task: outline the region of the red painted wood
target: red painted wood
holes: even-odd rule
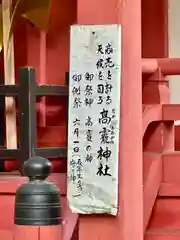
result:
[[[180,62],[180,58],[173,58],[151,59],[146,58],[142,59],[142,70],[143,74],[153,74],[157,72],[158,68],[160,68],[161,72],[165,75],[179,75],[180,73],[180,67],[179,69]]]
[[[13,220],[14,212],[14,208],[15,192],[14,194],[7,191],[6,193],[1,193],[0,202],[0,212],[3,213],[3,217],[0,218],[0,235],[1,233],[1,232],[6,236],[5,240],[11,240],[13,233],[14,225]],[[63,240],[70,240],[73,235],[74,230],[78,220],[78,214],[73,214],[68,205],[66,197],[61,196],[62,207],[62,211],[63,217],[62,228]]]
[[[154,211],[149,224],[149,228],[147,232],[147,236],[144,240],[176,240],[180,238],[180,199],[176,198],[166,198],[164,199],[158,199],[154,207]]]
[[[64,216],[63,219],[63,240],[71,240],[71,239],[73,235],[73,233],[78,222],[78,218],[79,218],[78,214],[73,214],[70,208],[69,207],[67,199],[65,199],[63,207],[64,208],[63,215]],[[76,239],[77,238],[73,239],[76,240]]]
[[[94,0],[89,1],[79,0],[77,2],[77,20],[78,24],[103,24],[122,23],[123,27],[122,40],[122,64],[121,113],[122,114],[120,130],[121,128],[120,141],[120,153],[119,157],[120,161],[119,180],[119,212],[117,218],[105,217],[80,217],[80,240],[96,239],[101,240],[117,239],[128,240],[143,240],[143,210],[142,169],[142,101],[141,97],[142,93],[141,64],[141,1],[137,0],[118,1],[114,0],[108,0],[105,5],[103,0],[98,1]],[[98,14],[94,14],[95,9],[99,9]]]
[[[143,108],[142,118],[143,122],[143,137],[148,127],[152,122],[157,121],[161,121],[162,119],[162,106],[159,104],[149,105],[145,105],[144,103]]]
[[[38,140],[37,146],[40,147],[60,147],[58,146],[66,147],[67,143],[67,139],[66,138],[67,134],[67,130],[65,126],[56,126],[58,127],[53,126],[49,127],[48,126],[46,127],[38,127],[37,129],[37,133],[39,141]],[[61,172],[59,173],[63,173],[67,172],[67,162],[65,159],[61,159],[60,158],[56,159],[49,159],[52,161],[53,171],[54,173]],[[6,159],[4,172],[6,172],[17,171],[19,168],[19,164],[17,160],[14,160],[10,159],[12,160],[7,160]]]
[[[63,229],[62,225],[59,225],[55,226],[50,226],[44,227],[40,227],[39,238],[38,240],[46,240],[44,239],[51,240],[61,240],[65,239],[63,237]],[[18,240],[20,240],[19,238]]]
[[[157,58],[168,57],[168,26],[167,28],[168,18],[167,10],[168,8],[168,1],[166,0],[142,0],[142,57],[147,58]]]
[[[145,237],[145,240],[179,240],[180,236],[179,234],[173,232],[171,233],[164,232],[160,230],[161,231],[151,231],[153,232],[149,231],[148,231]]]
[[[18,75],[19,67],[26,65],[29,65],[35,67],[37,71],[37,80],[40,84],[44,79],[46,84],[59,84],[63,85],[65,82],[65,72],[69,72],[69,26],[76,22],[76,1],[66,0],[58,1],[60,0],[53,0],[52,3],[50,28],[48,32],[46,48],[47,46],[47,58],[46,73],[44,72],[42,60],[46,60],[41,56],[45,53],[39,49],[43,46],[40,42],[40,32],[21,19],[19,26],[16,26],[15,33],[17,36],[15,40],[16,80],[18,83]],[[38,128],[38,146],[66,146],[67,142],[66,137],[66,128],[67,120],[66,116],[67,108],[67,98],[63,97],[58,98],[47,98],[46,101],[47,105],[46,110],[46,127],[42,128]],[[0,192],[1,196],[0,201],[0,211],[4,213],[4,209],[7,209],[6,214],[6,218],[0,218],[0,237],[4,240],[12,240],[13,215],[14,195],[17,187],[25,182],[25,179],[18,176],[7,176],[1,177],[0,175]],[[73,234],[74,228],[77,222],[78,215],[72,213],[64,199],[64,218],[66,223],[63,228],[64,240],[69,240]],[[61,190],[61,194],[66,194],[66,176],[61,174],[49,178],[56,181]],[[44,103],[37,104],[38,125],[40,125],[41,115],[41,104]],[[46,238],[48,233],[42,232],[42,234],[47,234],[42,238],[49,240]],[[66,172],[66,161],[63,165],[63,168]],[[58,167],[62,172],[62,166]],[[31,236],[31,239],[36,239]],[[1,228],[10,230],[3,230]],[[24,41],[22,43],[22,37]]]
[[[143,51],[142,57],[147,59],[142,59],[143,82],[142,87],[143,92],[142,97],[142,101],[146,106],[144,106],[143,119],[143,128],[144,132],[143,143],[143,151],[147,154],[152,156],[149,160],[149,164],[145,161],[149,159],[144,158],[144,163],[143,174],[149,177],[149,186],[144,194],[144,216],[145,226],[147,226],[149,220],[156,216],[158,216],[159,212],[155,212],[153,208],[157,201],[157,196],[162,186],[162,178],[163,170],[162,153],[165,152],[174,150],[174,124],[173,119],[167,119],[171,121],[161,122],[164,115],[162,104],[170,104],[170,94],[167,79],[165,79],[164,74],[176,74],[179,70],[177,66],[179,59],[167,59],[168,55],[168,27],[167,23],[168,9],[167,5],[168,1],[160,0],[161,1],[151,0],[143,0],[142,3],[142,53]],[[154,234],[153,229],[149,226],[148,226],[144,240],[177,240],[177,238],[170,238],[163,235],[163,231],[157,234]],[[165,59],[159,59],[161,58],[167,58]],[[161,217],[160,219],[157,221],[161,221]]]
[[[178,126],[175,126],[175,149],[176,151],[180,151],[180,125],[176,125]]]
[[[121,230],[123,225],[120,225],[120,216],[116,217],[118,218],[99,216],[85,216],[81,215],[79,221],[79,240],[108,240],[112,238],[115,240],[122,238],[122,234]],[[94,0],[88,1],[81,0],[77,0],[77,24],[102,24],[119,23],[120,14],[117,8],[117,0],[107,0],[105,5],[103,0],[98,1]],[[101,9],[98,14],[94,14],[95,9]],[[122,207],[121,210],[122,212]]]
[[[176,183],[170,182],[171,183],[166,182],[162,182],[160,186],[160,187],[159,191],[158,196],[167,197],[180,197],[180,183]]]
[[[98,2],[93,0],[88,2],[83,0],[72,1],[68,0],[53,0],[51,26],[47,38],[47,83],[64,84],[64,72],[68,71],[69,41],[69,25],[76,22],[76,3],[78,24],[90,24],[123,23],[123,48],[122,105],[121,109],[123,116],[121,123],[120,158],[119,188],[120,210],[117,218],[100,216],[80,216],[80,240],[96,240],[104,239],[139,240],[143,239],[143,230],[146,226],[152,212],[152,218],[156,217],[157,223],[162,222],[165,217],[169,218],[170,211],[152,211],[158,190],[160,195],[168,196],[172,194],[180,196],[180,186],[177,172],[179,168],[178,161],[174,156],[161,158],[162,153],[174,150],[174,131],[173,120],[179,118],[179,106],[169,106],[169,92],[168,85],[163,75],[157,71],[159,65],[164,74],[179,74],[179,59],[169,59],[159,60],[160,57],[167,57],[168,50],[167,35],[167,0],[142,0],[142,57],[151,59],[141,60],[141,50],[140,1],[129,0],[116,2],[116,0],[106,1],[106,5],[102,0]],[[66,143],[66,133],[53,126],[58,125],[64,127],[66,123],[65,113],[67,108],[67,101],[63,98],[59,100],[55,99],[47,99],[46,118],[46,123],[52,130],[49,136],[43,135],[49,131],[46,127],[42,129],[42,134],[39,138],[39,144],[55,144],[54,139],[60,139]],[[16,65],[31,65],[37,67],[37,78],[40,83],[44,72],[41,71],[40,62],[40,33],[29,25],[24,24],[21,28],[27,31],[25,49],[26,54],[21,53]],[[4,193],[0,200],[0,211],[6,207],[8,219],[12,216],[13,209],[14,193],[17,186],[26,180],[15,177],[10,178],[4,177],[0,183],[0,189]],[[78,217],[72,213],[65,203],[64,236],[69,240],[72,233]],[[150,224],[145,240],[178,240],[175,235],[166,235],[165,231],[153,232],[153,228]],[[66,191],[65,176],[59,178],[58,183],[64,195]],[[141,84],[141,72],[154,74],[151,78],[143,75],[143,88]],[[11,229],[12,225],[4,220],[0,225],[7,229]],[[179,204],[179,202],[170,201],[167,209]],[[142,137],[143,139],[143,149],[145,153],[142,161]],[[22,41],[17,42],[17,49],[21,47]],[[101,9],[97,14],[93,13],[97,8]],[[176,220],[176,215],[177,209],[172,214]],[[56,142],[57,146],[65,146],[61,143]],[[140,103],[144,104],[143,111]],[[167,121],[160,123],[162,119]],[[141,90],[143,97],[141,101]],[[5,203],[4,208],[1,203]],[[166,227],[161,224],[161,228]],[[41,102],[38,107],[41,108]]]
[[[63,237],[63,229],[61,225],[56,225],[58,226],[47,226],[43,227],[25,226],[14,226],[13,230],[11,231],[4,230],[0,230],[0,235],[3,240],[45,240],[57,240],[68,239]]]
[[[172,183],[180,183],[180,176],[179,172],[180,166],[180,152],[171,152],[173,153],[168,153],[163,155],[163,176],[162,180],[163,182]]]
[[[163,105],[163,120],[167,120],[165,121],[172,120],[179,120],[180,118],[180,104],[165,104],[167,105]]]
[[[17,226],[15,225],[13,232],[13,240],[46,240],[62,240],[63,238],[63,232],[62,225],[52,226]]]
[[[0,228],[0,233],[1,239],[6,240],[14,240],[13,237],[12,231],[5,230],[1,230]]]
[[[51,8],[51,20],[46,42],[47,54],[43,52],[42,40],[40,32],[29,24],[26,20],[21,19],[16,22],[14,30],[15,32],[15,47],[16,81],[18,83],[18,73],[20,67],[29,65],[35,67],[37,72],[37,79],[38,83],[44,82],[47,84],[58,84],[65,85],[65,72],[69,72],[69,26],[76,22],[76,1],[66,0],[53,0]],[[44,143],[53,145],[64,146],[64,144],[58,142],[62,140],[66,142],[66,135],[65,131],[61,132],[59,126],[65,127],[67,123],[67,98],[54,98],[46,98],[46,127],[52,127],[51,132],[53,134],[49,134],[49,128],[40,129],[43,134],[38,135],[38,143],[42,146]],[[39,109],[38,114],[38,126],[42,118],[41,110],[45,103],[41,102],[41,103],[36,105]],[[44,70],[45,60],[44,55],[46,55],[46,70]],[[1,60],[1,71],[3,74],[3,64]],[[48,136],[42,136],[47,134]],[[58,138],[54,137],[58,135]],[[46,141],[44,141],[45,137]]]
[[[62,158],[62,159],[60,158],[56,159],[48,159],[51,160],[52,166],[52,172],[55,173],[66,173],[67,171],[67,163],[66,159]],[[6,160],[4,163],[4,169],[1,171],[6,172],[18,171],[20,167],[20,165],[19,161],[14,159],[15,160],[10,159],[12,160]]]
[[[13,232],[13,239],[16,240],[40,240],[39,236],[40,228],[41,227],[27,226],[15,226]]]
[[[157,197],[160,186],[160,185],[162,178],[162,158],[160,154],[154,153],[144,153],[143,162],[143,187],[144,197],[143,201],[144,213],[144,231],[145,231],[149,222],[156,198]]]
[[[3,194],[12,194],[14,195],[18,187],[26,182],[27,182],[27,178],[17,175],[13,175],[14,174],[10,175],[0,175],[0,193]],[[52,174],[49,178],[49,180],[54,181],[59,189],[60,189],[61,193],[61,195],[65,195],[67,190],[66,183],[66,174],[62,174],[58,173],[59,174]],[[0,202],[1,204],[1,200]]]
[[[18,176],[19,175],[0,175],[0,195],[1,193],[0,200],[0,212],[3,212],[4,217],[0,217],[0,230],[12,230],[13,226],[14,206],[15,194],[18,187],[26,182],[27,180],[26,178]],[[55,181],[56,184],[59,188],[61,193],[61,197],[66,195],[66,175],[64,174],[53,174],[48,178],[52,181]],[[73,215],[69,209],[65,199],[62,197],[62,201],[64,210],[63,214],[67,222],[67,218],[73,218],[76,216],[76,220],[77,220],[77,216],[78,215]],[[66,228],[71,228],[73,224],[71,224]]]

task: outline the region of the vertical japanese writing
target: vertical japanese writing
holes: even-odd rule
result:
[[[110,81],[112,78],[112,74],[111,69],[115,67],[115,65],[113,62],[112,57],[113,51],[114,51],[111,43],[107,43],[105,46],[101,44],[100,43],[97,47],[97,54],[99,57],[97,62],[96,65],[98,72],[98,80],[101,81],[97,86],[97,91],[98,95],[97,104],[102,104],[105,100],[106,105],[107,105],[111,104],[112,100],[112,91],[113,87],[111,82]]]
[[[91,107],[93,103],[94,100],[92,95],[93,93],[93,87],[92,82],[94,78],[94,74],[92,73],[87,72],[84,74],[85,82],[85,88],[84,93],[85,97],[84,102],[86,107]]]
[[[73,104],[72,104],[74,109],[82,109],[82,107],[91,107],[93,103],[94,99],[93,98],[93,86],[92,82],[94,78],[94,73],[85,72],[81,73],[77,73],[72,75],[73,86],[72,88]],[[81,145],[80,138],[80,129],[82,128],[81,124],[80,119],[76,118],[73,122],[73,135],[76,139],[73,142],[73,149],[72,160],[71,158],[70,163],[71,173],[69,179],[72,183],[76,185],[77,189],[77,196],[81,195],[83,190],[83,186],[82,182],[83,178],[82,174],[83,172],[83,164],[80,146]],[[92,135],[92,121],[90,116],[88,116],[84,125],[88,127],[85,133],[86,135],[86,140],[88,144],[87,143],[86,149],[87,153],[85,158],[85,162],[91,163],[93,159],[93,157],[91,153]],[[82,88],[81,82],[83,81],[85,82],[84,86],[86,87]]]
[[[80,151],[80,131],[81,123],[79,118],[77,116],[74,120],[73,118],[73,130],[72,128],[73,134],[73,140],[72,157],[70,160],[70,167],[71,169],[69,179],[76,187],[77,189],[77,194],[80,195],[81,195],[83,189],[82,186],[82,174],[83,168]],[[80,83],[82,80],[82,74],[73,74],[72,79],[73,83],[72,94],[73,98],[72,105],[74,109],[78,109],[82,107],[81,92],[81,88]]]
[[[114,52],[113,47],[111,43],[108,43],[104,45],[102,44],[98,44],[97,49],[97,54],[99,58],[96,63],[96,67],[98,72],[98,78],[99,82],[97,85],[97,104],[104,106],[104,104],[107,105],[107,108],[102,108],[99,114],[100,114],[98,121],[102,128],[99,132],[100,142],[100,147],[97,151],[97,158],[99,161],[99,165],[98,169],[96,173],[99,176],[112,176],[111,171],[109,164],[109,161],[111,161],[111,144],[114,144],[115,130],[114,125],[113,127],[112,121],[115,117],[115,108],[113,113],[111,105],[112,103],[112,95],[113,91],[112,78],[112,70],[115,66],[114,61],[113,63],[112,56]],[[110,111],[111,108],[111,113]]]
[[[73,101],[72,106],[73,104],[73,108],[80,108],[82,104],[81,97],[80,81],[82,80],[82,75],[80,74],[74,74],[72,77],[72,79],[74,83],[73,90],[72,88]]]
[[[92,146],[93,136],[92,138],[93,132],[92,128],[93,124],[92,121],[92,117],[88,115],[85,120],[84,124],[85,128],[85,138],[86,144],[85,151],[86,149],[85,158],[85,163],[91,163],[93,160],[93,156],[91,152],[92,148]],[[85,86],[85,106],[87,107],[91,107],[94,102],[93,93],[94,89],[93,88],[93,81],[95,77],[94,73],[85,72],[85,81],[86,79]]]
[[[93,160],[93,156],[91,150],[92,152],[92,140],[93,142],[92,136],[93,132],[92,128],[93,124],[92,119],[90,116],[86,116],[88,117],[85,120],[85,125],[86,129],[85,134],[87,145],[86,144],[86,149],[85,162],[87,163],[91,163]]]

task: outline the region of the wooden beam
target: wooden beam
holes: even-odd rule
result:
[[[151,215],[160,186],[160,185],[162,178],[162,158],[161,154],[155,153],[144,153],[143,156],[143,190],[144,198],[143,196],[144,218],[144,231],[145,231],[149,222]]]
[[[4,52],[4,70],[5,84],[7,85],[11,85],[15,84],[15,79],[14,60],[14,47],[13,36],[11,36],[10,41],[8,47],[8,42],[9,32],[11,21],[11,7],[12,1],[10,0],[2,0],[2,8],[3,28],[3,32]],[[16,149],[17,147],[17,141],[16,120],[16,113],[15,100],[11,97],[7,97],[5,98],[6,122],[6,145],[8,149]]]

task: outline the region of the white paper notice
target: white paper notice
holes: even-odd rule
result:
[[[89,25],[85,26],[77,25],[71,26],[70,67],[69,94],[69,111],[68,134],[68,199],[70,207],[73,212],[84,214],[89,214],[104,213],[113,215],[117,215],[118,203],[118,164],[119,142],[120,108],[120,91],[121,69],[121,25]]]

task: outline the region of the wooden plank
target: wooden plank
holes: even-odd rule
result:
[[[8,174],[4,175],[0,175],[0,194],[3,195],[14,195],[16,192],[17,188],[21,185],[26,183],[27,182],[27,178],[13,174]],[[67,190],[67,179],[66,174],[60,173],[54,173],[50,175],[48,179],[53,182],[55,182],[56,186],[60,189],[61,195],[64,195],[65,197]]]
[[[142,112],[143,118],[143,137],[150,123],[154,122],[155,121],[161,121],[162,119],[162,105],[158,104],[148,105],[143,104],[143,114]]]
[[[179,173],[180,163],[179,158],[180,160],[180,151],[176,151],[174,152],[164,153],[163,158],[163,169],[162,182],[160,187],[159,196],[170,197],[179,197],[180,195],[180,178]]]
[[[180,197],[180,183],[162,182],[160,186],[160,190],[159,191],[158,196],[167,197]]]
[[[21,226],[15,225],[14,231],[13,234],[14,240],[32,240],[30,239],[36,240],[40,240],[39,236],[40,234],[40,227],[38,226]]]
[[[15,84],[15,80],[14,59],[14,46],[13,37],[12,35],[8,47],[8,40],[9,32],[11,21],[10,22],[11,14],[10,10],[11,4],[11,0],[2,0],[2,7],[3,27],[3,32],[4,52],[4,70],[5,84],[7,85],[11,85]],[[15,100],[11,97],[6,97],[5,99],[6,119],[6,145],[8,149],[16,149],[17,147],[17,141],[16,120],[16,113]]]
[[[10,230],[0,230],[0,235],[3,240],[13,240],[13,232]]]
[[[62,200],[63,208],[63,225],[64,223],[63,230],[63,240],[67,240],[72,239],[74,231],[76,227],[78,221],[79,215],[74,213],[72,213],[71,209],[70,211],[69,205],[67,199],[68,198],[62,198],[60,199],[65,201],[63,202]]]
[[[162,106],[162,114],[163,120],[168,121],[175,120],[179,120],[180,118],[180,104],[165,104],[163,105]]]
[[[156,198],[158,194],[159,189],[162,177],[162,158],[160,154],[144,153],[143,156],[143,185],[144,199],[143,203],[144,209],[144,231],[145,231],[149,221],[154,205]]]
[[[51,240],[60,240],[64,239],[63,236],[63,226],[61,225],[55,225],[53,226],[41,226],[40,228],[40,232],[38,240],[42,240],[46,239]],[[70,239],[66,239],[64,240],[68,240]],[[26,240],[25,238],[24,240]]]
[[[162,182],[171,183],[179,183],[180,185],[180,177],[179,173],[180,165],[180,151],[176,151],[174,152],[164,153],[163,156],[163,175]]]

